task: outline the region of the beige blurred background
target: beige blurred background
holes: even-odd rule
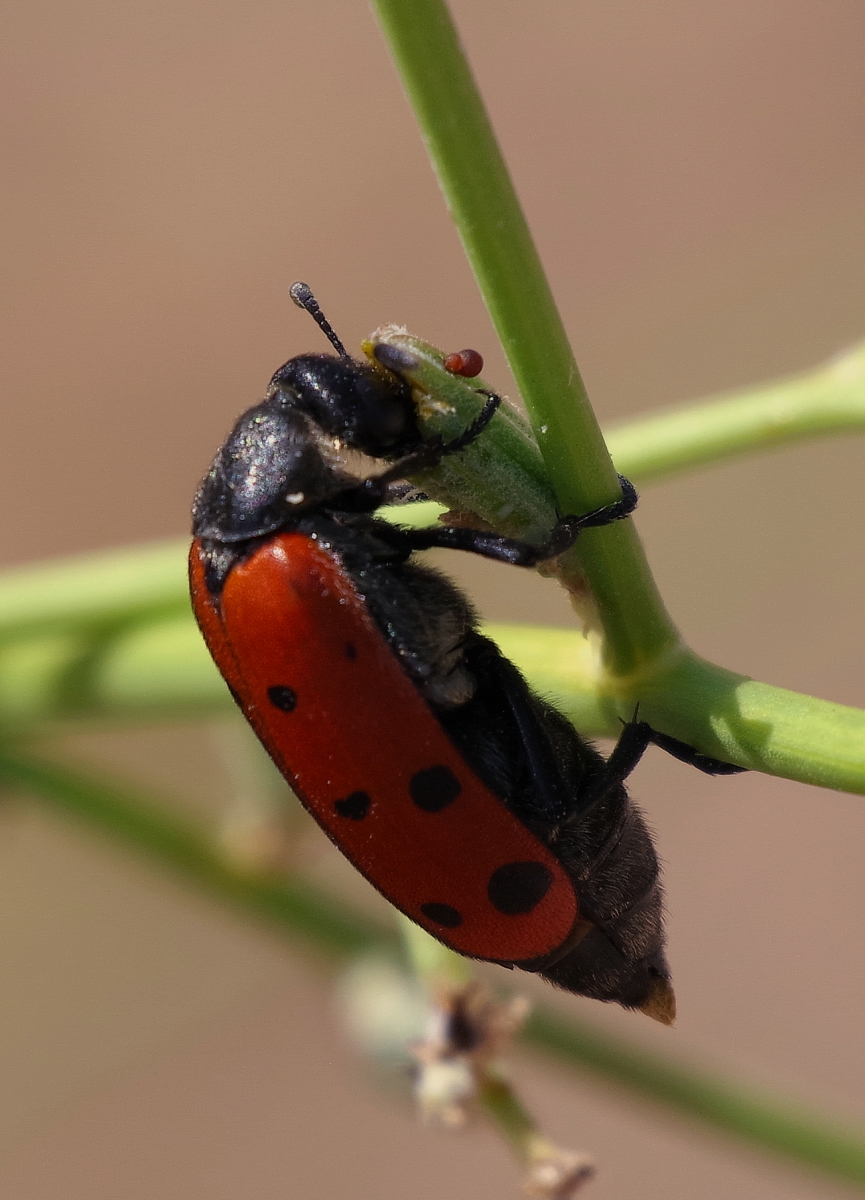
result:
[[[305,277],[350,347],[381,321],[396,320],[444,347],[478,346],[488,361],[487,377],[507,389],[509,378],[370,11],[360,0],[241,3],[146,0],[12,0],[3,7],[4,277],[2,560],[7,564],[184,533],[193,488],[228,425],[288,356],[323,343],[286,297],[289,281]],[[455,0],[454,7],[603,422],[805,367],[865,333],[864,9],[857,0],[667,0],[663,3]],[[409,1110],[374,1086],[332,1017],[330,978],[279,942],[75,827],[29,805],[11,804],[0,817],[0,1189],[3,1200],[276,1200],[280,1197],[483,1200],[519,1194],[508,1150],[486,1129],[452,1139],[419,1128]],[[570,997],[563,1007],[608,1028],[856,1120],[865,1112],[863,1033],[863,800],[757,776],[712,782],[652,751],[632,783],[657,832],[668,884],[670,949],[682,1015],[674,1031]],[[862,439],[853,437],[777,453],[646,490],[637,519],[670,609],[697,650],[734,669],[846,703],[864,704]],[[514,1074],[527,1099],[561,1142],[594,1151],[602,1168],[592,1200],[806,1200],[853,1194],[525,1055],[515,1056]],[[77,736],[75,752],[214,812],[229,791],[208,730],[177,729]],[[490,618],[570,622],[556,588],[510,569],[443,555]]]

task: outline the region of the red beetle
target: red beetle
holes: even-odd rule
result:
[[[607,763],[556,710],[533,693],[515,667],[478,630],[470,602],[448,579],[410,556],[434,545],[460,549],[527,567],[566,550],[582,530],[627,517],[637,496],[624,479],[622,499],[588,515],[560,519],[545,545],[534,546],[485,531],[446,527],[403,529],[373,515],[403,478],[461,449],[481,434],[500,401],[488,396],[480,417],[453,443],[423,441],[416,423],[410,390],[398,373],[402,352],[378,347],[387,371],[350,359],[304,284],[291,293],[317,320],[339,354],[295,356],[274,374],[264,400],[240,417],[196,494],[190,567],[193,608],[209,649],[242,710],[289,784],[335,844],[391,903],[451,948],[472,957],[538,972],[570,991],[642,1009],[662,1021],[672,1021],[674,1001],[664,954],[657,858],[644,823],[622,784],[650,740],[710,772],[738,770],[716,762],[636,721],[629,724]],[[359,477],[348,470],[338,451],[355,449],[383,463],[379,474]]]

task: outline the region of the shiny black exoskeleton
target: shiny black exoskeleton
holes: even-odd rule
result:
[[[553,707],[534,695],[516,668],[479,631],[470,601],[443,575],[411,559],[412,552],[436,546],[461,549],[517,565],[532,566],[569,548],[581,530],[627,517],[637,502],[632,486],[622,479],[622,499],[584,516],[561,518],[545,545],[535,546],[489,532],[441,526],[418,530],[402,528],[374,517],[398,481],[463,448],[480,435],[500,401],[489,394],[481,415],[457,441],[445,445],[423,440],[416,422],[410,390],[398,375],[350,359],[303,284],[291,293],[316,319],[340,355],[304,355],[292,359],[274,374],[264,400],[240,417],[200,487],[193,508],[194,534],[203,544],[208,590],[217,598],[233,565],[277,531],[297,531],[317,540],[351,578],[390,647],[454,743],[482,780],[558,857],[577,887],[584,924],[581,940],[558,959],[541,964],[540,973],[570,991],[639,1008],[664,1021],[672,1020],[673,1000],[664,952],[658,862],[647,828],[622,784],[651,740],[709,772],[735,771],[634,720],[606,762]],[[345,450],[359,452],[367,459],[354,470]]]

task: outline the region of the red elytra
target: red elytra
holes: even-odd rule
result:
[[[194,609],[208,647],[254,729],[305,806],[353,864],[399,909],[456,951],[479,959],[526,964],[561,949],[577,930],[578,900],[571,880],[551,851],[518,820],[468,766],[398,662],[350,579],[334,558],[303,533],[276,534],[232,570],[216,603],[205,585],[198,541],[192,544],[190,567]],[[523,890],[508,894],[509,873],[516,872]]]

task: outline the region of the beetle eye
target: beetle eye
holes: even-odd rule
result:
[[[411,404],[410,395],[381,384],[378,379],[360,377],[355,385],[354,443],[371,453],[385,451],[402,442],[415,439],[417,435]]]

